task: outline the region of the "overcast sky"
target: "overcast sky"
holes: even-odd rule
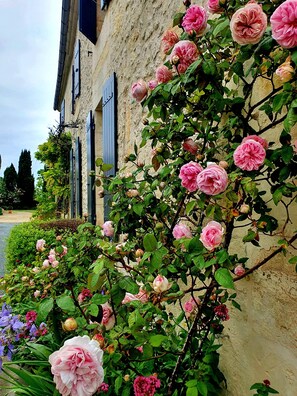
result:
[[[1,177],[6,167],[13,163],[18,172],[18,162],[21,151],[25,149],[30,151],[33,164],[33,172],[35,176],[42,165],[34,159],[34,155],[38,145],[44,143],[48,136],[48,127],[54,126],[59,118],[59,113],[53,111],[53,106],[57,73],[62,0],[0,0],[0,154],[2,158]]]

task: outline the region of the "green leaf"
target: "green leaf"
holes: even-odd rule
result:
[[[233,202],[237,203],[238,201],[238,195],[233,191],[229,191],[226,195],[227,198],[232,202]]]
[[[287,261],[291,264],[297,264],[297,256],[295,256],[290,259]]]
[[[120,288],[124,290],[129,293],[136,294],[139,292],[139,286],[134,282],[130,276],[125,276],[119,280],[119,284]]]
[[[216,66],[215,61],[204,61],[202,65],[203,72],[207,75],[209,75],[214,76],[216,73]]]
[[[121,387],[122,385],[123,379],[121,375],[118,375],[115,380],[115,392],[118,396]]]
[[[42,322],[45,321],[49,313],[53,308],[54,302],[53,298],[45,298],[47,299],[43,299],[40,304],[38,310],[38,320]]]
[[[233,279],[229,270],[225,268],[219,268],[215,273],[215,278],[216,280],[219,284],[220,285],[226,288],[229,288],[234,289],[234,284]]]
[[[108,295],[103,295],[98,293],[94,295],[93,296],[91,299],[91,303],[98,305],[100,305],[106,303],[108,300]]]
[[[257,235],[258,234],[254,231],[250,230],[248,230],[248,234],[244,236],[242,240],[244,241],[242,242],[249,242],[255,239]]]
[[[72,313],[75,311],[75,306],[73,300],[70,296],[65,295],[58,297],[56,300],[56,302],[59,308],[63,309],[62,310],[67,312]]]
[[[152,234],[146,234],[144,237],[143,241],[143,245],[145,250],[151,252],[157,249],[157,241],[154,235]]]
[[[274,192],[272,196],[273,196],[273,200],[276,206],[281,200],[283,195],[282,192],[282,190],[281,189],[278,189],[275,191]]]
[[[189,215],[196,206],[196,201],[193,200],[193,201],[188,202],[186,206],[186,214]]]
[[[186,382],[186,387],[196,387],[197,383],[197,380],[195,379],[193,379]]]
[[[295,51],[291,53],[291,57],[293,61],[295,64],[296,66],[297,64],[297,50],[295,50]]]
[[[113,166],[112,164],[102,164],[101,168],[103,172],[105,172],[110,170],[114,167]]]
[[[141,216],[143,212],[144,208],[144,205],[141,203],[137,203],[139,204],[134,204],[133,207],[133,211],[139,216]]]
[[[95,317],[97,317],[99,312],[99,308],[98,305],[95,304],[91,304],[88,308],[88,310],[90,314],[91,315]]]
[[[181,22],[183,18],[184,14],[185,13],[178,13],[174,15],[173,20],[173,27],[175,26],[180,25]]]
[[[213,31],[213,35],[215,38],[218,34],[219,33],[224,29],[229,26],[229,20],[226,18],[225,20],[217,25]]]
[[[293,147],[288,145],[284,146],[283,145],[281,152],[281,156],[285,164],[289,164],[294,154]]]
[[[195,387],[188,387],[186,392],[186,396],[198,396],[198,389]]]
[[[190,253],[197,252],[201,252],[203,249],[203,245],[200,240],[198,236],[192,238],[189,244],[189,246],[188,248]]]
[[[150,337],[149,342],[151,346],[155,347],[159,347],[162,343],[163,342],[166,340],[167,340],[167,336],[161,335],[154,335]]]
[[[207,385],[203,382],[199,381],[198,383],[197,381],[197,388],[199,392],[202,396],[207,396],[208,394],[208,390]]]
[[[103,159],[99,157],[100,158],[97,158],[95,162],[96,166],[97,167],[101,166],[103,163]]]

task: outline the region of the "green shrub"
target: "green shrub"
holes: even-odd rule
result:
[[[49,230],[54,229],[57,234],[61,233],[65,233],[67,231],[76,232],[79,225],[84,223],[85,222],[79,219],[58,219],[56,220],[52,220],[40,223],[40,227],[45,230]]]
[[[56,237],[56,233],[54,229],[50,229],[46,230],[41,228],[40,223],[34,222],[25,223],[19,224],[13,227],[8,238],[6,250],[6,269],[9,270],[14,268],[20,264],[28,264],[35,260],[36,254],[36,241],[39,239],[44,239],[48,245],[54,242]]]

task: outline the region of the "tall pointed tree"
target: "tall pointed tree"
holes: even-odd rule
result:
[[[11,192],[15,192],[15,191],[17,188],[17,184],[18,178],[16,170],[13,164],[11,162],[11,165],[5,169],[4,174],[4,183],[7,191]]]
[[[19,158],[18,169],[18,188],[21,189],[22,193],[20,205],[21,208],[26,209],[32,208],[34,204],[34,178],[32,172],[32,164],[30,151],[26,150],[22,150]]]

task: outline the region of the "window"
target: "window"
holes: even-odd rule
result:
[[[60,116],[60,125],[63,125],[65,122],[65,100],[64,98],[61,105]]]
[[[75,108],[75,102],[76,98],[80,95],[80,88],[81,90],[80,81],[80,40],[77,40],[77,42],[74,51],[74,61],[72,67],[72,114],[74,114]]]
[[[79,31],[85,36],[94,44],[95,44],[97,40],[96,27],[96,22],[97,16],[96,18],[97,10],[97,2],[94,0],[79,0]]]
[[[95,178],[90,173],[95,170],[95,158],[94,135],[94,123],[92,111],[88,113],[86,124],[86,137],[87,159],[87,194],[88,216],[88,221],[92,223],[92,224],[96,224],[96,216],[95,195],[95,190],[94,186]]]

